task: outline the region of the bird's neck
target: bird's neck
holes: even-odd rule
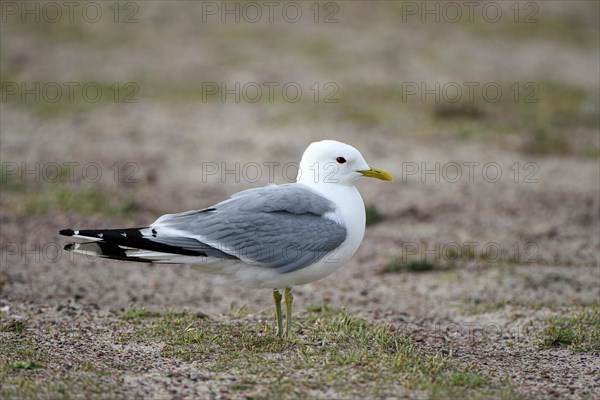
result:
[[[338,212],[350,213],[357,210],[364,210],[364,202],[357,188],[353,185],[332,184],[324,183],[309,183],[311,184],[304,184],[319,194],[336,204],[339,208]]]
[[[359,192],[353,184],[330,183],[316,182],[308,180],[309,181],[298,180],[300,181],[296,182],[302,184],[317,192],[327,198],[331,198],[333,197],[338,198],[342,198]]]

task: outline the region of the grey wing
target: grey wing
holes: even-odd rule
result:
[[[335,210],[333,203],[303,185],[297,184],[290,184],[248,190],[235,195],[230,199],[207,209],[163,216],[149,227],[157,232],[155,240],[160,241],[162,235],[169,236],[169,245],[177,245],[177,238],[188,241],[192,238],[219,251],[248,263],[273,268],[282,273],[291,272],[305,267],[319,260],[342,244],[347,236],[345,227],[323,215]]]

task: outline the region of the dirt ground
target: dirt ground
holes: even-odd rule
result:
[[[312,141],[331,137],[354,145],[372,165],[389,170],[397,179],[392,183],[362,181],[358,185],[366,204],[381,213],[380,221],[368,225],[362,245],[350,262],[325,280],[294,288],[297,319],[302,322],[313,305],[337,307],[374,325],[387,324],[420,347],[476,366],[494,381],[508,382],[522,398],[599,398],[600,362],[598,344],[593,350],[540,346],[540,338],[553,316],[572,316],[582,310],[597,310],[600,303],[599,35],[597,2],[574,2],[520,3],[520,18],[536,9],[537,23],[515,23],[507,2],[500,5],[506,18],[493,24],[481,17],[457,22],[422,21],[398,1],[368,5],[362,2],[320,3],[319,21],[334,10],[338,23],[315,23],[309,3],[299,3],[304,15],[296,24],[286,20],[250,22],[222,22],[204,7],[220,7],[221,2],[133,3],[116,18],[106,3],[95,3],[105,12],[100,21],[24,22],[10,13],[1,25],[2,106],[0,155],[2,159],[0,307],[1,326],[25,320],[25,338],[47,355],[46,368],[18,371],[5,367],[18,360],[0,356],[4,366],[0,391],[10,397],[56,397],[60,391],[41,392],[41,386],[74,373],[85,360],[114,367],[120,376],[95,374],[97,392],[75,389],[73,398],[252,398],[231,388],[230,375],[204,371],[202,362],[162,356],[160,346],[117,342],[115,333],[124,330],[119,314],[133,306],[156,310],[187,310],[208,315],[210,321],[258,324],[271,319],[271,292],[224,287],[184,266],[164,266],[86,259],[61,251],[67,241],[57,234],[63,228],[144,226],[162,214],[209,206],[242,189],[291,180],[303,149]],[[438,102],[429,97],[404,98],[411,83],[436,83],[497,82],[508,94],[513,84],[535,83],[537,102],[513,101]],[[104,96],[112,99],[115,84],[127,93],[126,83],[136,83],[135,103],[107,100],[48,101],[47,95],[8,95],[23,83],[99,82]],[[296,83],[306,98],[294,103],[277,91],[273,102],[211,93],[213,82],[235,88],[235,83]],[[16,379],[39,384],[30,392],[15,390]],[[311,396],[325,398],[346,397],[319,387]],[[427,394],[408,389],[394,396],[419,398]],[[428,271],[414,272],[409,261],[420,262]],[[138,23],[120,23],[132,11]],[[54,179],[54,166],[58,164],[63,178]],[[3,341],[16,337],[8,331],[0,333]],[[335,86],[334,103],[324,102]],[[396,264],[402,271],[381,273]],[[321,91],[313,102],[314,82]],[[598,335],[598,322],[587,329]]]

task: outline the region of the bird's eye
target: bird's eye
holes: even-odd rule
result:
[[[336,161],[340,164],[346,163],[346,159],[343,157],[338,157],[337,156]]]

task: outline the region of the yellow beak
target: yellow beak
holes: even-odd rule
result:
[[[391,174],[384,170],[380,169],[374,168],[370,166],[370,170],[357,171],[367,177],[375,178],[378,179],[386,181],[393,181],[393,178]]]

